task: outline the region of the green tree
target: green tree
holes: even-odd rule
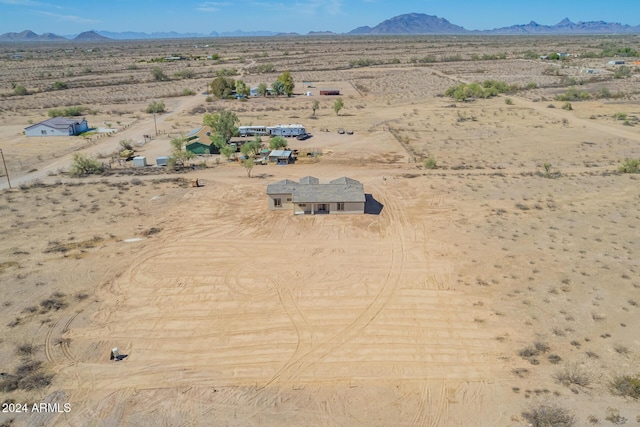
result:
[[[279,136],[275,136],[277,137],[272,138],[269,143],[270,149],[275,150],[286,148],[288,144],[287,140],[283,137]]]
[[[343,110],[344,104],[342,98],[339,98],[334,102],[333,109],[335,111],[336,115],[339,115],[339,112],[342,108]]]
[[[210,86],[210,93],[219,98],[227,98],[231,96],[233,91],[235,87],[235,81],[231,78],[220,76],[213,80]]]
[[[98,174],[102,172],[103,168],[101,164],[96,160],[84,154],[80,153],[75,153],[73,156],[73,161],[70,172],[74,176],[83,176],[93,174]]]
[[[151,74],[156,81],[164,81],[169,80],[169,78],[160,67],[156,66],[151,70]]]
[[[166,109],[164,102],[160,101],[152,101],[147,107],[145,111],[149,113],[153,114],[154,124],[155,134],[158,135],[157,127],[156,114],[164,112]]]
[[[236,94],[244,96],[244,97],[248,97],[250,93],[250,89],[249,86],[247,86],[245,82],[241,80],[237,80],[235,84],[235,86]]]
[[[267,89],[267,85],[264,83],[260,83],[258,86],[258,94],[263,97],[267,95],[268,90]]]
[[[178,166],[184,166],[186,162],[194,158],[196,156],[193,152],[186,150],[185,146],[187,141],[182,137],[171,139],[172,152],[171,157],[172,158],[171,162],[173,167]]]
[[[211,127],[213,135],[219,135],[224,140],[225,146],[232,138],[238,131],[237,125],[239,122],[237,115],[231,111],[221,110],[220,112],[212,114],[205,114],[203,120],[203,125]]]
[[[288,97],[292,96],[295,85],[290,71],[284,71],[278,78],[277,80],[283,84],[284,88],[284,92]]]
[[[316,110],[318,110],[320,108],[318,100],[314,100],[312,104],[313,116],[314,118],[316,114]]]
[[[236,151],[235,148],[230,145],[226,145],[219,151],[228,159],[226,160],[230,160],[232,156],[234,156]]]
[[[251,178],[251,172],[255,164],[255,162],[253,158],[248,158],[243,161],[243,167],[246,169],[248,178]]]
[[[273,93],[277,96],[282,95],[285,93],[285,89],[284,82],[283,84],[280,80],[276,81],[271,85]]]
[[[256,156],[259,154],[262,147],[262,140],[259,135],[254,140],[246,143],[242,145],[241,150],[242,153],[247,156]]]

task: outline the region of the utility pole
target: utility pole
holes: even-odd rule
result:
[[[4,155],[2,149],[0,149],[0,154],[2,158],[3,163],[9,187],[9,189],[12,189],[8,171],[5,160]]]
[[[157,136],[158,134],[156,120],[156,112],[154,108],[153,115],[154,121],[155,135]]]

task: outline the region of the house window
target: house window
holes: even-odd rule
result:
[[[337,210],[340,211],[344,211],[345,209],[344,202],[338,202],[337,205]]]
[[[274,201],[274,207],[282,207],[281,199],[279,198],[275,198]]]
[[[44,135],[48,134],[47,133],[47,131],[45,130],[41,130],[41,134]]]
[[[287,202],[291,202],[292,200],[292,198],[287,198],[287,200],[286,198]]]

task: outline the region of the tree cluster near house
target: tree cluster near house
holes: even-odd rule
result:
[[[257,87],[252,90],[243,80],[234,80],[233,78],[222,75],[215,78],[210,85],[210,94],[220,99],[227,99],[235,97],[242,98],[255,94],[259,96],[266,96],[270,94],[277,96],[287,95],[288,97],[292,97],[295,84],[290,71],[285,71],[278,77],[276,81],[272,83],[270,88],[264,83],[260,83]]]

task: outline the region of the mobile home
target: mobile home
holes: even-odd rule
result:
[[[289,124],[285,125],[278,125],[266,128],[269,136],[276,136],[293,137],[306,134],[306,130],[304,126],[300,124]]]
[[[239,136],[243,137],[252,136],[267,136],[267,126],[239,126],[238,129]]]

